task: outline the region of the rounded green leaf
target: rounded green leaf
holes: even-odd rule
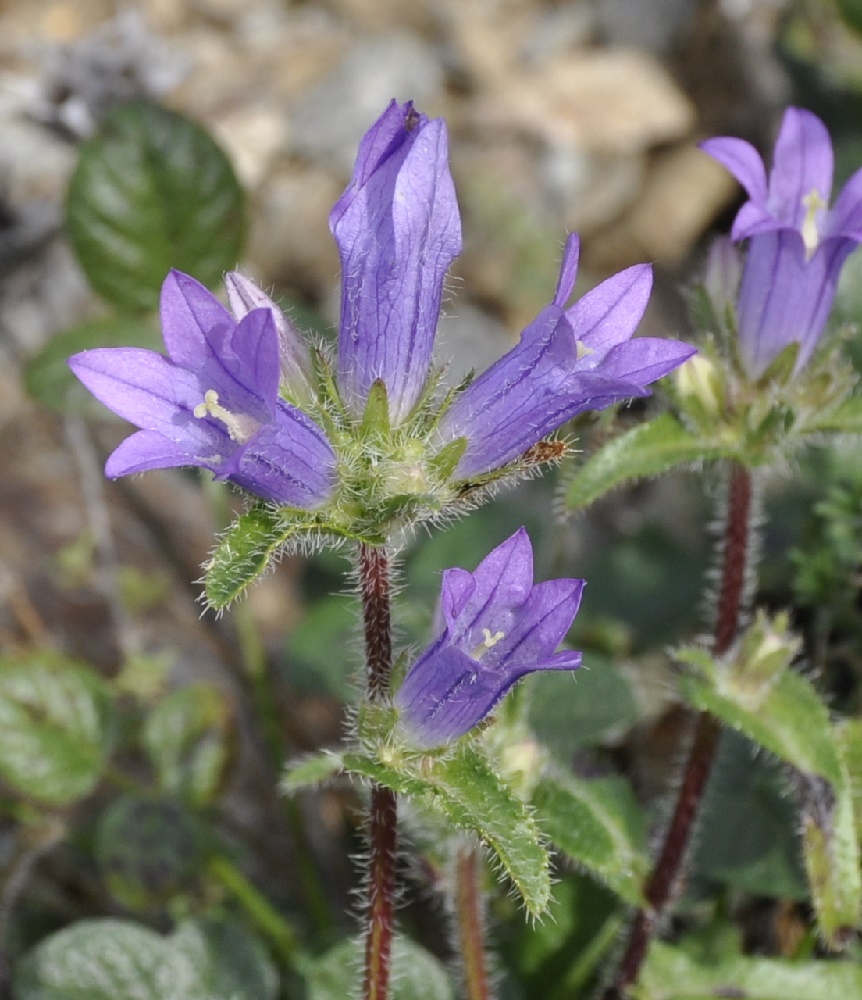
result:
[[[96,837],[96,860],[112,895],[129,909],[146,910],[164,903],[188,884],[201,864],[200,840],[195,822],[177,802],[170,800],[146,800],[124,795],[113,802],[100,819]]]
[[[245,231],[242,190],[227,156],[203,128],[178,114],[142,101],[121,106],[105,119],[101,132],[83,146],[68,192],[66,210],[69,236],[79,261],[95,291],[123,311],[143,311],[156,307],[162,282],[172,266],[193,275],[212,288],[239,258]]]
[[[143,729],[143,742],[163,790],[197,807],[207,806],[218,794],[229,762],[231,750],[231,731],[230,708],[223,694],[211,684],[197,683],[170,693],[150,712]]]
[[[54,806],[66,805],[85,797],[93,790],[103,774],[111,746],[113,707],[107,687],[93,671],[53,653],[39,652],[22,659],[0,658],[0,776],[22,794]]]
[[[444,967],[434,956],[407,938],[395,937],[392,958],[392,1000],[453,1000],[452,987]],[[356,984],[361,981],[363,942],[359,937],[341,942],[328,950],[311,964],[307,976],[307,1000],[341,1000],[353,996]]]

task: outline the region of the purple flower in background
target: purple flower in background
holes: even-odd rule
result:
[[[283,505],[313,508],[328,499],[335,486],[335,456],[325,434],[307,415],[279,398],[280,364],[279,335],[269,307],[250,310],[238,322],[199,281],[173,270],[163,284],[160,303],[161,323],[168,356],[138,348],[106,348],[83,351],[68,360],[73,372],[100,401],[141,429],[122,442],[107,460],[106,473],[110,478],[158,468],[182,466],[202,466],[257,495]]]
[[[407,416],[418,399],[428,375],[446,271],[461,249],[460,217],[448,162],[447,132],[444,122],[419,115],[410,103],[398,105],[394,100],[361,141],[352,181],[331,212],[330,227],[339,249],[342,268],[342,288],[338,374],[339,390],[350,411],[360,417],[374,382],[381,378],[387,388],[391,421],[397,425]]]
[[[485,718],[510,688],[524,675],[543,669],[572,670],[581,665],[581,653],[573,651],[556,652],[578,611],[584,580],[564,579],[533,584],[533,548],[523,527],[490,553],[473,573],[460,569],[445,570],[435,626],[437,638],[421,655],[408,672],[394,699],[402,726],[414,746],[428,748],[442,745],[463,735]]]
[[[845,185],[833,208],[829,210],[833,170],[833,153],[829,134],[820,119],[809,111],[790,107],[785,113],[774,152],[772,172],[768,176],[762,159],[750,142],[728,136],[703,142],[702,148],[731,171],[750,196],[733,223],[732,235],[735,240],[750,239],[738,300],[739,353],[750,376],[758,378],[785,347],[793,343],[800,344],[795,371],[799,371],[809,359],[826,324],[843,262],[862,239],[862,170],[856,172]]]
[[[479,376],[455,401],[441,421],[440,430],[446,442],[465,436],[468,444],[454,472],[460,479],[480,475],[511,462],[571,418],[588,409],[599,410],[617,401],[650,394],[645,386],[681,365],[695,350],[682,342],[657,338],[631,338],[645,310],[653,282],[649,265],[636,265],[601,283],[570,307],[566,307],[574,287],[578,267],[579,239],[574,233],[567,241],[555,298],[523,332],[519,344]]]

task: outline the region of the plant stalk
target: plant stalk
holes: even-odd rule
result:
[[[368,901],[363,1000],[387,1000],[389,992],[391,956],[394,926],[397,832],[397,801],[395,793],[390,789],[374,784],[371,790],[370,819],[370,865],[368,883]],[[380,701],[388,698],[392,669],[391,600],[388,556],[384,548],[359,543],[359,564],[367,669],[367,690],[369,701]]]
[[[699,712],[672,816],[665,833],[658,859],[645,888],[647,906],[636,913],[626,948],[614,979],[603,995],[603,1000],[623,1000],[629,987],[636,982],[650,943],[675,891],[715,756],[721,732],[720,722],[706,712]],[[722,539],[720,585],[713,637],[712,652],[715,657],[723,656],[735,641],[744,607],[751,549],[753,491],[751,472],[745,467],[734,462],[730,469],[724,531]]]
[[[466,1000],[494,1000],[489,978],[484,938],[484,923],[479,861],[476,850],[469,846],[463,846],[458,852],[456,863],[455,908]]]

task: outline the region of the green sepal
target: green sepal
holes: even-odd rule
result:
[[[443,815],[454,829],[474,832],[487,845],[496,861],[512,882],[530,915],[538,916],[546,910],[550,901],[549,858],[531,811],[496,773],[488,759],[476,745],[465,740],[443,756],[420,755],[382,747],[376,758],[366,753],[350,752],[343,755],[344,768],[349,773],[376,782],[412,799],[435,815]]]
[[[283,793],[289,795],[301,790],[318,785],[342,772],[345,767],[343,757],[334,752],[327,751],[321,754],[311,756],[294,762],[288,765],[280,783],[280,788]]]
[[[585,868],[629,904],[640,907],[646,905],[643,894],[644,881],[649,870],[649,859],[646,848],[646,822],[628,783],[619,778],[606,778],[586,781],[567,776],[555,775],[542,778],[535,789],[532,800],[540,826],[548,835],[559,850]]]
[[[623,483],[666,472],[675,467],[705,460],[732,456],[736,450],[734,441],[706,440],[691,433],[671,413],[665,413],[649,422],[639,425],[615,438],[592,455],[577,471],[566,490],[565,505],[568,511],[581,509]]]
[[[856,963],[833,961],[790,962],[771,959],[736,957],[700,963],[681,948],[655,941],[650,948],[639,982],[633,993],[635,1000],[710,1000],[721,997],[737,997],[746,1000],[832,1000],[862,996],[862,969]]]
[[[240,515],[222,535],[205,568],[205,594],[208,605],[217,610],[222,610],[240,596],[250,584],[266,571],[278,550],[294,536],[307,527],[301,522],[286,521],[275,510],[265,507],[255,507]]]
[[[445,481],[451,478],[457,465],[467,448],[468,442],[467,437],[459,437],[442,448],[429,462],[430,467],[436,472],[440,479]]]
[[[391,432],[391,425],[387,390],[383,379],[379,378],[372,382],[359,430],[359,435],[364,438],[383,439],[388,438]]]
[[[842,782],[841,767],[831,729],[828,712],[812,685],[799,674],[787,671],[774,681],[762,698],[752,704],[750,692],[744,685],[734,686],[720,664],[716,664],[712,676],[687,674],[680,678],[679,685],[683,697],[697,709],[708,711],[755,742],[806,774],[817,775],[837,786]],[[680,658],[696,665],[709,655],[702,650],[682,650]]]
[[[839,752],[847,774],[848,785],[852,800],[857,839],[862,845],[862,719],[843,720],[835,729],[834,733]]]

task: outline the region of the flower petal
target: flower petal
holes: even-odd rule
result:
[[[208,289],[191,276],[172,269],[163,283],[160,301],[160,314],[163,337],[169,356],[177,365],[194,370],[204,366],[211,357],[210,335],[217,330],[222,337],[233,324],[230,314]]]
[[[701,142],[700,148],[726,167],[746,190],[752,202],[758,205],[765,206],[768,191],[766,170],[762,158],[753,145],[745,140],[733,137],[718,137]]]
[[[446,271],[461,248],[460,221],[453,183],[449,172],[446,127],[441,120],[431,121],[415,112],[410,103],[400,107],[393,103],[363,139],[352,182],[330,215],[330,227],[337,242],[342,264],[342,298],[339,340],[339,386],[350,409],[361,415],[372,384],[382,378],[388,390],[390,416],[396,424],[405,418],[417,400],[427,377]]]
[[[80,381],[102,402],[116,413],[142,429],[157,432],[167,439],[182,444],[189,452],[218,450],[227,435],[223,428],[208,419],[199,420],[193,416],[193,410],[203,399],[203,392],[197,377],[156,352],[135,348],[99,348],[82,352],[71,357],[67,363]]]
[[[652,288],[652,270],[649,265],[641,264],[629,268],[607,279],[587,293],[565,313],[577,337],[591,352],[585,360],[584,368],[596,367],[611,347],[631,338],[645,311]]]
[[[108,458],[105,468],[105,475],[112,479],[127,475],[151,470],[202,464],[197,457],[175,442],[154,431],[141,430],[125,439]]]
[[[696,349],[685,343],[662,338],[638,337],[615,346],[607,354],[601,366],[601,376],[629,381],[641,386],[645,386],[674,370],[695,353]]]
[[[580,241],[577,233],[573,233],[568,236],[565,248],[555,296],[553,300],[554,304],[564,309],[573,292],[577,275],[580,250]]]
[[[858,242],[862,242],[862,169],[855,172],[845,184],[833,208],[828,217],[824,235],[828,237],[833,236],[841,236],[851,238]]]
[[[828,204],[831,195],[833,168],[833,154],[830,136],[823,123],[816,115],[803,109],[791,107],[785,111],[775,149],[772,170],[770,174],[767,207],[780,220],[796,228],[801,228],[808,212],[805,198],[813,192],[817,192],[824,203]]]
[[[279,400],[274,424],[265,425],[246,445],[236,449],[217,470],[218,478],[227,478],[256,495],[283,505],[302,508],[314,508],[329,499],[336,486],[336,458],[323,430],[299,409]]]
[[[579,609],[585,581],[580,579],[558,579],[537,584],[533,587],[528,599],[520,609],[511,631],[496,644],[487,655],[488,662],[505,659],[520,662],[538,663],[546,661],[554,652],[566,636]]]
[[[745,367],[751,377],[759,378],[781,351],[791,343],[799,343],[800,349],[796,364],[796,372],[808,361],[828,319],[841,266],[855,245],[855,241],[836,237],[825,240],[810,261],[806,260],[801,236],[796,231],[786,230],[752,237],[747,254],[739,296],[738,319],[740,354]]]

